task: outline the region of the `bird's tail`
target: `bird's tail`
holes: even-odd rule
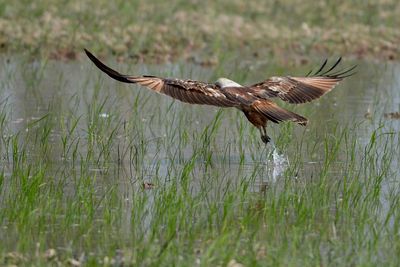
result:
[[[275,123],[279,123],[283,121],[291,121],[303,126],[306,126],[308,122],[308,119],[299,115],[295,113],[282,108],[273,102],[268,100],[269,101],[256,101],[256,102],[252,104],[252,106],[256,111],[264,116],[269,120]]]

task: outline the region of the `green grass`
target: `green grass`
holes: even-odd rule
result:
[[[115,54],[121,59],[138,62],[165,62],[179,60],[184,60],[204,65],[216,65],[224,60],[228,51],[236,58],[245,56],[251,60],[268,61],[272,58],[284,65],[307,63],[312,56],[329,57],[333,55],[341,55],[349,57],[388,60],[399,60],[400,51],[397,45],[400,41],[399,19],[400,5],[397,0],[361,1],[319,1],[317,4],[313,1],[288,0],[280,1],[254,1],[250,3],[239,0],[207,1],[207,3],[192,1],[122,1],[62,1],[42,0],[33,2],[0,0],[0,50],[6,52],[63,59],[74,59],[80,56],[84,47],[106,55]]]
[[[308,128],[287,124],[270,127],[270,132],[279,150],[288,157],[289,163],[284,171],[275,181],[272,177],[271,147],[265,147],[260,141],[258,133],[238,111],[182,104],[133,86],[129,87],[109,80],[88,63],[80,70],[81,63],[62,64],[52,61],[39,61],[32,63],[21,61],[13,64],[4,63],[1,83],[0,124],[1,137],[0,146],[1,163],[0,176],[0,256],[2,264],[34,265],[67,264],[74,259],[87,266],[142,266],[226,266],[234,260],[247,266],[398,266],[400,250],[399,229],[399,144],[398,121],[383,121],[380,106],[387,96],[396,98],[396,84],[378,78],[385,73],[374,66],[375,73],[363,68],[358,76],[351,79],[315,104],[308,104],[295,110],[310,117],[311,123]],[[178,63],[174,65],[131,67],[133,73],[147,69],[148,73],[204,79],[219,75],[220,69],[211,70]],[[350,116],[337,111],[365,108],[365,103],[346,100],[349,95],[364,99],[373,90],[365,86],[372,83],[364,78],[369,76],[382,93],[366,99],[376,111],[372,120],[364,119],[359,111]],[[231,67],[232,78],[245,82],[264,77],[261,69],[253,71],[257,77],[242,76],[239,69]],[[49,249],[55,249],[56,255],[49,257]]]

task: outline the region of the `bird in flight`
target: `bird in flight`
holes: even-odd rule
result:
[[[162,94],[168,95],[183,102],[194,104],[200,104],[224,107],[233,107],[242,111],[246,117],[261,132],[261,140],[266,144],[271,140],[266,131],[267,121],[278,123],[285,121],[291,121],[304,126],[308,123],[308,120],[302,116],[280,107],[271,100],[275,97],[292,104],[299,104],[309,102],[320,97],[333,89],[341,80],[354,74],[355,66],[342,70],[337,71],[336,68],[342,59],[340,57],[331,67],[327,67],[327,60],[325,60],[321,67],[314,73],[310,72],[304,77],[293,77],[289,76],[279,77],[271,77],[264,81],[248,86],[243,86],[233,81],[226,78],[220,78],[214,83],[210,83],[192,80],[184,80],[173,78],[167,78],[145,75],[141,76],[125,75],[118,72],[107,66],[103,63],[85,48],[85,51],[90,60],[101,70],[112,78],[121,82],[138,84]]]

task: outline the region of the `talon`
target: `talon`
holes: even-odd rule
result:
[[[267,144],[269,143],[271,139],[270,138],[268,135],[262,135],[261,138],[264,143]]]

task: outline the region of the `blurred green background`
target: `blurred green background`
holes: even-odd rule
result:
[[[1,0],[0,5],[0,51],[14,53],[26,53],[60,59],[74,59],[81,56],[83,47],[108,55],[113,54],[119,56],[120,60],[132,58],[142,62],[153,62],[157,63],[183,59],[206,65],[218,63],[222,55],[227,51],[258,57],[275,57],[284,64],[289,62],[305,63],[311,55],[328,56],[337,55],[384,60],[395,60],[399,58],[400,28],[400,2],[395,0],[359,1],[307,1],[295,0],[273,1],[243,1],[239,0],[201,1],[196,0],[188,1],[177,0],[171,1],[108,1],[102,0],[77,1],[59,1],[49,0],[31,1],[23,0],[17,1]]]

